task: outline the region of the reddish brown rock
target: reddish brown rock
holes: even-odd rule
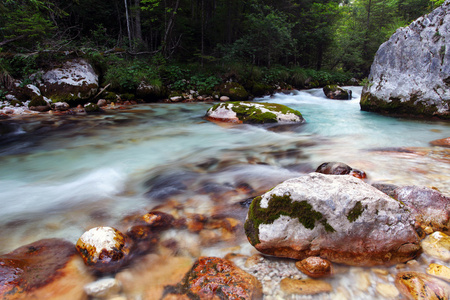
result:
[[[434,231],[440,231],[446,233],[450,233],[450,197],[448,197],[435,190],[426,187],[408,186],[395,189],[393,197],[409,207],[416,220],[416,227],[423,229],[430,227]]]
[[[87,299],[82,287],[94,279],[87,273],[81,259],[76,253],[75,246],[71,243],[63,240],[55,239],[45,239],[19,248],[5,255],[0,256],[0,298],[5,300],[20,299]]]
[[[76,247],[86,265],[91,267],[95,270],[101,272],[115,272],[128,261],[132,244],[129,238],[117,230],[111,227],[95,227],[84,233],[77,242]]]
[[[183,280],[176,286],[167,287],[163,299],[173,299],[174,295],[181,296],[181,298],[186,295],[201,299],[260,299],[262,296],[262,288],[261,284],[256,278],[237,267],[231,262],[224,259],[212,257],[200,257],[194,264],[190,271],[186,274]]]
[[[315,278],[327,277],[333,274],[333,268],[331,262],[325,259],[318,257],[312,256],[307,258],[300,261],[296,262],[296,266],[300,271],[308,276]]]
[[[450,137],[447,138],[435,140],[430,142],[431,145],[435,146],[448,147],[450,148]]]
[[[433,277],[423,273],[415,272],[401,272],[397,274],[395,284],[399,291],[404,296],[408,299],[415,300],[446,300],[450,299],[450,285],[445,282]]]

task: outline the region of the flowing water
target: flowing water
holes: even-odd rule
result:
[[[0,128],[0,254],[41,238],[58,237],[75,242],[84,231],[94,226],[113,225],[126,215],[139,210],[147,210],[175,199],[192,212],[210,214],[268,190],[283,180],[314,171],[317,166],[326,161],[339,161],[366,172],[370,182],[381,182],[402,185],[422,185],[435,187],[445,194],[450,194],[450,152],[444,148],[428,146],[430,141],[450,137],[450,124],[438,121],[406,120],[359,111],[360,88],[352,87],[354,99],[347,101],[329,100],[325,98],[321,88],[255,99],[255,101],[280,103],[301,111],[307,123],[299,126],[284,126],[220,125],[202,120],[211,103],[155,104],[143,104],[122,110],[109,110],[106,114],[82,116],[36,116],[29,118],[3,120]],[[213,250],[204,251],[209,254],[214,254]]]

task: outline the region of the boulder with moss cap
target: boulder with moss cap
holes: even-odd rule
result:
[[[227,103],[223,103],[217,104],[209,109],[206,114],[206,119],[212,121],[236,123],[248,123],[255,124],[274,123],[285,124],[304,123],[305,119],[302,117],[301,113],[286,106],[280,104],[251,102],[229,102]]]
[[[420,249],[418,236],[414,229],[414,219],[404,205],[353,176],[345,175],[324,175],[317,172],[301,177],[287,180],[263,195],[254,199],[250,207],[245,226],[245,231],[249,241],[260,252],[280,257],[303,259],[310,256],[319,256],[332,262],[360,266],[391,265],[407,261],[415,257]]]

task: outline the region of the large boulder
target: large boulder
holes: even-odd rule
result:
[[[305,121],[300,112],[280,104],[247,102],[229,102],[217,104],[209,109],[206,114],[206,119],[213,121],[229,122],[234,123],[251,123],[255,124],[272,123],[288,124],[299,123],[304,123]]]
[[[83,59],[75,59],[64,62],[61,67],[50,70],[43,74],[39,88],[43,95],[51,99],[55,102],[60,101],[71,102],[75,102],[79,100],[85,100],[95,95],[99,87],[98,76],[91,65]]]
[[[155,102],[166,98],[169,97],[169,91],[167,87],[160,85],[154,85],[149,83],[143,82],[141,82],[136,91],[136,95],[137,97],[142,99],[146,102]]]
[[[312,256],[319,256],[333,262],[359,266],[390,265],[410,260],[417,255],[420,249],[418,236],[414,228],[414,219],[404,205],[357,178],[347,175],[324,175],[317,172],[301,177],[287,180],[263,195],[254,199],[250,207],[245,226],[246,235],[253,246],[261,252],[275,256],[302,259]]]
[[[369,78],[369,84],[365,86],[362,93],[360,105],[362,110],[407,115],[437,116],[446,119],[450,119],[450,48],[448,44],[450,40],[450,1],[449,0],[429,14],[419,18],[407,27],[397,30],[388,41],[381,45],[374,59]]]

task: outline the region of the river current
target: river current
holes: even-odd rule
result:
[[[326,99],[321,89],[307,90],[255,99],[255,101],[280,103],[300,111],[306,120],[305,124],[297,126],[235,125],[220,125],[203,120],[203,116],[212,103],[143,104],[120,110],[108,110],[106,114],[82,116],[34,116],[30,118],[4,120],[0,131],[0,253],[6,253],[20,246],[42,238],[57,237],[76,242],[83,232],[94,226],[113,225],[129,213],[152,208],[174,198],[185,203],[194,212],[207,214],[220,205],[230,205],[245,200],[245,195],[225,193],[240,186],[250,187],[254,192],[251,196],[264,192],[286,179],[314,171],[322,162],[339,161],[366,172],[369,182],[377,182],[435,187],[445,194],[450,195],[450,153],[448,149],[430,146],[429,141],[450,137],[450,124],[438,121],[408,120],[360,111],[359,103],[361,88],[352,86],[353,100],[343,101]],[[215,192],[222,195],[219,200],[212,196]]]

